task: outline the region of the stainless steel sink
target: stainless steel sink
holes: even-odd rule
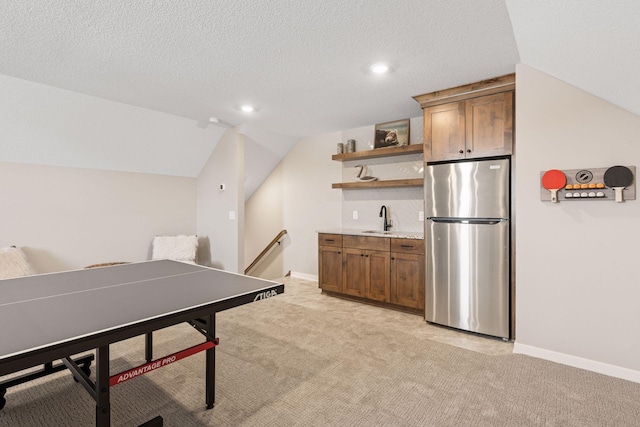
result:
[[[383,235],[393,234],[393,233],[389,231],[372,230],[368,230],[366,231],[362,231],[362,233],[373,234],[385,234]]]

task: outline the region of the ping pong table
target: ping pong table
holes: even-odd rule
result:
[[[110,387],[169,364],[201,351],[205,351],[205,399],[207,410],[214,406],[215,372],[215,347],[218,343],[215,333],[215,316],[217,312],[274,296],[284,292],[284,284],[191,264],[167,260],[160,260],[0,280],[0,377],[41,365],[45,368],[38,373],[30,373],[20,376],[14,375],[0,384],[0,409],[5,405],[6,388],[67,367],[95,400],[95,425],[101,427],[110,425]],[[172,354],[153,360],[153,331],[187,321],[204,336],[205,341]],[[139,335],[145,335],[145,364],[110,376],[109,363],[109,345]],[[73,359],[72,356],[95,349],[95,382],[90,377],[90,365],[94,355]],[[161,426],[163,419],[159,416],[142,425],[149,426]],[[59,359],[63,364],[54,367],[52,362]]]

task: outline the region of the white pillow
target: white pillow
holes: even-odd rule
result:
[[[15,247],[7,247],[3,248],[0,248],[0,279],[2,279],[27,276],[31,274],[31,270],[24,253],[19,249]]]
[[[196,235],[180,235],[176,236],[156,236],[153,241],[152,259],[156,260],[163,259],[169,259],[173,260],[195,262],[198,244],[198,239]]]

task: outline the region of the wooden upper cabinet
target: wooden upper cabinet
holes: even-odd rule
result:
[[[414,97],[421,104],[424,114],[424,159],[428,162],[510,155],[513,151],[513,130],[515,74],[500,77]]]
[[[486,157],[512,154],[513,138],[513,91],[475,98],[465,101],[466,129],[466,158]]]
[[[464,102],[457,102],[432,107],[424,109],[424,157],[425,161],[433,161],[464,158],[465,140],[465,106]]]

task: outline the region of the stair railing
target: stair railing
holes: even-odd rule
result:
[[[247,275],[262,259],[264,257],[274,248],[276,244],[280,246],[282,237],[287,234],[287,230],[284,229],[278,233],[278,234],[264,249],[254,260],[244,271],[244,274]]]

